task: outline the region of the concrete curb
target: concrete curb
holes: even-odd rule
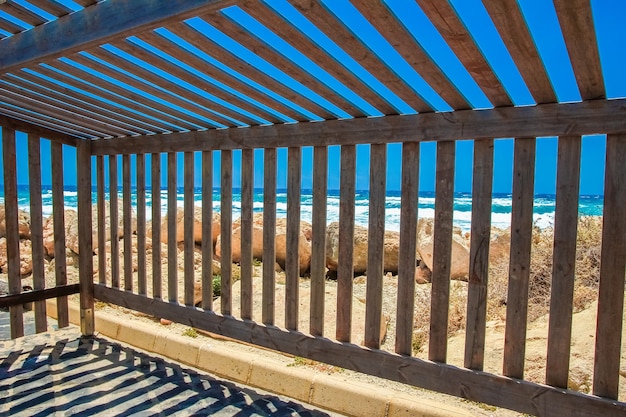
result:
[[[298,401],[350,416],[403,417],[460,417],[473,416],[469,411],[428,399],[418,398],[358,382],[346,381],[338,376],[315,373],[313,370],[289,367],[278,361],[249,352],[216,349],[211,343],[173,334],[169,331],[154,331],[139,324],[127,321],[122,324],[118,318],[105,312],[98,312],[96,319],[96,331],[102,335],[150,352],[172,359],[226,379],[277,394],[286,396]],[[69,309],[70,323],[79,324],[80,317],[78,307],[71,303]],[[56,305],[54,301],[48,301],[48,312],[52,316],[56,315]]]

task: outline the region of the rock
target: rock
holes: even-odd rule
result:
[[[355,225],[354,236],[354,241],[353,264],[355,274],[362,274],[367,270],[368,252],[368,229],[361,226]],[[384,271],[397,275],[398,267],[399,243],[399,233],[394,231],[386,231],[384,235]],[[327,268],[332,271],[337,271],[339,239],[339,222],[333,222],[327,226],[326,247],[326,260]]]
[[[19,234],[20,238],[26,239],[30,239],[30,217],[28,213],[22,210],[18,210],[18,226]],[[5,206],[4,204],[0,204],[0,237],[6,237],[6,231]]]
[[[202,243],[202,208],[194,205],[194,226],[193,228],[194,242],[198,243]],[[176,243],[184,241],[184,208],[178,208],[176,218]],[[220,220],[220,214],[213,211],[212,222],[212,242],[215,246],[218,235],[219,237],[221,227]],[[166,214],[163,218],[161,224],[161,242],[168,244],[168,215]]]
[[[421,284],[425,284],[431,282],[432,272],[422,263],[420,263],[420,265],[416,267],[415,274],[415,279],[416,283]]]
[[[452,239],[451,261],[450,270],[450,278],[456,280],[467,280],[469,272],[469,250],[466,246],[466,241],[459,229],[455,228],[459,230],[453,230]],[[432,271],[433,267],[433,245],[434,239],[433,235],[434,229],[433,219],[420,219],[418,223],[417,240],[417,249],[424,264]]]
[[[30,240],[23,239],[19,241],[20,264],[20,276],[24,276],[30,274],[32,271],[32,245]],[[0,239],[0,272],[4,273],[8,273],[7,241],[5,236]]]

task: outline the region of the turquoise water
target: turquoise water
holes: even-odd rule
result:
[[[534,223],[540,227],[548,227],[553,224],[555,205],[555,195],[536,195],[534,202]],[[492,224],[497,227],[504,228],[510,225],[512,199],[510,194],[501,194],[495,193],[492,200]],[[454,224],[467,231],[470,229],[471,217],[471,193],[456,193],[454,201]],[[401,201],[400,192],[389,191],[386,197],[386,230],[399,230]],[[602,212],[603,196],[580,196],[579,201],[579,215],[601,216]],[[355,222],[359,225],[368,226],[369,196],[368,191],[357,191],[355,197]],[[434,207],[435,197],[434,192],[420,192],[418,216],[426,218],[434,217]],[[339,191],[329,190],[327,196],[327,216],[329,222],[337,221],[339,216]],[[301,219],[310,222],[312,213],[312,190],[302,190],[301,201]],[[287,190],[277,190],[277,217],[286,217],[287,201]],[[49,216],[52,211],[52,188],[44,186],[42,192],[43,207],[44,215]],[[18,203],[21,209],[29,211],[29,186],[18,186]],[[77,208],[77,196],[76,187],[66,187],[64,194],[66,208]],[[254,212],[263,212],[263,189],[254,189]],[[239,216],[241,207],[239,190],[234,188],[232,210],[234,220]],[[216,188],[213,192],[213,210],[221,212],[220,190]],[[149,189],[146,196],[147,218],[151,215],[152,194]],[[164,214],[167,209],[167,190],[162,190],[161,195],[161,206]],[[196,205],[201,206],[202,202],[201,188],[196,188],[194,197]],[[177,205],[183,206],[183,188],[178,188]],[[136,191],[132,189],[132,205],[136,207]],[[96,194],[94,189],[92,201],[96,202]],[[121,198],[121,188],[118,192]],[[108,191],[105,196],[108,200]]]

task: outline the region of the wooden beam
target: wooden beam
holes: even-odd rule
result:
[[[274,148],[264,149],[264,171],[263,204],[263,272],[262,299],[262,323],[273,326],[275,319],[275,271],[276,249],[275,244],[276,216],[277,150]]]
[[[133,35],[140,32],[155,29],[174,21],[181,21],[197,15],[226,7],[235,3],[230,0],[112,0],[99,3],[96,7],[89,7],[81,11],[67,15],[46,24],[7,38],[0,41],[0,49],[4,50],[0,58],[0,73],[6,73],[21,68],[84,50]]]
[[[287,177],[287,214],[286,237],[286,251],[290,256],[286,256],[285,265],[285,327],[290,330],[298,330],[299,318],[299,303],[300,257],[299,243],[300,233],[301,186],[302,168],[302,149],[297,147],[288,148]]]
[[[52,141],[60,142],[67,145],[76,147],[79,142],[84,139],[43,127],[5,115],[0,115],[0,126],[3,126],[7,128],[11,128],[18,131],[22,131],[29,134],[34,134]]]
[[[595,100],[576,103],[539,105],[535,106],[498,108],[483,110],[468,110],[451,112],[336,120],[326,121],[322,123],[303,123],[201,131],[108,139],[94,142],[92,149],[95,154],[110,154],[130,152],[166,152],[171,151],[262,148],[320,145],[334,145],[406,142],[521,137],[531,137],[617,133],[626,132],[626,99]]]
[[[63,285],[45,289],[28,291],[17,294],[13,294],[0,296],[0,308],[5,308],[18,305],[22,305],[26,303],[38,302],[52,298],[55,298],[79,293],[80,289],[79,284],[72,284],[68,285]]]
[[[324,338],[282,330],[273,326],[265,326],[252,321],[244,321],[196,308],[187,308],[178,304],[154,300],[134,294],[95,285],[96,297],[105,302],[109,302],[147,314],[174,320],[183,324],[289,354],[325,362],[333,365],[424,388],[441,392],[471,400],[508,408],[531,415],[550,416],[563,415],[581,417],[626,416],[626,403],[609,400],[573,391],[568,391],[534,383],[399,355],[380,350],[373,350],[349,343],[340,343]]]
[[[310,277],[311,281],[310,322],[310,333],[314,335],[322,336],[324,331],[324,313],[325,291],[326,267],[326,239],[327,205],[328,159],[328,151],[327,147],[314,147],[313,172],[312,230],[311,257]]]
[[[202,308],[206,310],[212,310],[213,292],[212,282],[213,278],[213,263],[212,265],[214,251],[213,244],[213,212],[212,208],[213,202],[213,156],[211,151],[204,151],[202,155],[202,247]]]

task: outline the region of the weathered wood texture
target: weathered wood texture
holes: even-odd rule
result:
[[[18,214],[17,175],[16,152],[16,135],[14,130],[5,128],[2,131],[2,144],[4,175],[4,198],[5,208],[6,248],[9,294],[19,294],[22,290],[20,271],[20,260]],[[12,339],[24,336],[23,309],[22,305],[14,305],[9,308],[10,326],[10,333]]]
[[[299,295],[300,267],[300,205],[302,166],[302,161],[301,148],[288,148],[287,181],[287,219],[286,242],[286,252],[290,254],[285,259],[285,274],[286,278],[285,289],[285,327],[290,330],[298,330],[300,300]]]
[[[326,238],[327,204],[328,160],[328,147],[319,146],[313,149],[313,187],[312,218],[311,263],[310,271],[311,281],[310,314],[310,334],[317,336],[322,336],[324,331],[325,288],[326,270]]]
[[[143,295],[147,294],[146,248],[146,177],[145,154],[136,154],[136,194],[137,202],[136,206],[137,214],[137,226],[136,230],[137,242],[137,271],[138,293]]]
[[[132,242],[132,232],[131,227],[132,221],[131,188],[131,163],[129,154],[124,154],[122,158],[122,173],[123,195],[123,210],[123,233],[124,239],[123,246],[124,258],[123,256],[124,272],[124,289],[128,291],[133,291],[133,287]]]
[[[115,288],[119,287],[119,241],[118,236],[119,232],[118,209],[118,159],[117,155],[111,155],[108,157],[109,169],[109,189],[110,195],[109,199],[110,211],[110,236],[109,236],[111,244],[111,285]]]
[[[161,250],[161,155],[158,153],[151,153],[151,186],[152,190],[151,194],[152,212],[152,244],[153,248],[152,253],[152,294],[154,298],[158,299],[162,298]]]
[[[623,213],[626,202],[626,171],[624,163],[626,156],[626,134],[607,136],[602,242],[599,291],[593,385],[593,393],[598,396],[616,399],[618,395],[618,389],[620,374],[620,367],[622,323],[624,308],[624,287],[626,263],[626,218]]]
[[[447,348],[451,256],[453,207],[454,199],[454,181],[456,142],[438,142],[437,147],[435,216],[433,238],[433,260],[429,352],[429,359],[438,362],[446,362]]]
[[[273,148],[264,149],[264,177],[263,226],[263,282],[262,297],[263,301],[262,314],[262,322],[267,325],[273,325],[275,320],[275,266],[273,262],[276,258],[275,235],[273,232],[276,228],[276,207],[277,165],[277,150]]]
[[[516,138],[514,148],[511,227],[511,235],[508,291],[503,368],[503,375],[522,379],[524,372],[527,320],[531,246],[532,240],[532,231],[534,188],[535,158],[535,148],[536,140],[532,138]]]
[[[106,223],[105,207],[106,203],[105,198],[105,177],[104,156],[96,156],[96,175],[97,197],[97,207],[98,247],[98,265],[101,266],[106,265],[106,231],[108,227]],[[99,267],[98,270],[98,280],[100,284],[106,284],[107,280],[106,276],[107,268]]]
[[[487,301],[487,293],[489,266],[489,250],[491,225],[494,141],[490,139],[475,141],[474,147],[473,180],[472,193],[472,216],[470,250],[466,337],[464,366],[470,369],[483,370],[485,341]]]
[[[67,266],[65,248],[65,238],[64,190],[63,155],[63,148],[61,142],[51,142],[50,151],[52,182],[53,228],[54,239],[55,277],[55,284],[59,286],[67,284]],[[57,322],[60,329],[69,326],[69,320],[68,301],[66,296],[62,296],[57,299]]]
[[[225,315],[230,315],[232,306],[232,181],[233,167],[232,158],[232,151],[228,150],[221,151],[221,186],[220,190],[221,220],[221,231],[220,235],[221,247],[221,255],[220,259],[221,263],[221,313]]]
[[[177,155],[174,151],[167,154],[167,248],[168,266],[167,270],[168,276],[167,275],[168,301],[177,301],[178,297],[178,262],[176,237],[177,233]]]
[[[554,246],[550,306],[548,345],[546,371],[546,383],[556,387],[567,388],[568,382],[573,306],[576,254],[576,246],[578,215],[578,203],[580,176],[581,150],[581,138],[577,136],[559,138],[558,150],[556,202],[554,225]]]
[[[90,147],[91,141],[83,141],[77,148],[77,163],[78,221],[79,276],[80,292],[80,321],[81,333],[85,336],[92,336],[95,332],[94,309],[93,255],[92,228],[92,165]]]
[[[403,143],[402,148],[402,178],[399,252],[398,257],[398,288],[396,322],[396,335],[395,352],[402,355],[411,355],[413,350],[412,341],[414,319],[413,315],[415,300],[416,245],[416,238],[418,206],[419,170],[419,143]]]
[[[254,155],[253,151],[249,149],[244,149],[241,154],[241,202],[240,235],[241,240],[240,255],[241,297],[241,319],[252,319],[252,296],[253,292],[252,283],[253,261],[253,235],[252,230],[253,224],[252,220],[253,210],[254,159]]]
[[[28,139],[29,192],[30,202],[30,227],[32,250],[32,266],[33,288],[36,291],[45,289],[44,263],[43,228],[42,199],[41,190],[42,190],[41,169],[41,140],[37,135],[29,134]],[[35,329],[37,333],[43,332],[47,331],[46,303],[40,300],[36,302],[34,306],[35,314]]]
[[[213,278],[213,231],[212,219],[213,215],[212,207],[213,203],[213,155],[211,151],[206,151],[202,153],[202,244],[201,248],[202,254],[202,308],[206,310],[212,310],[213,290],[212,284]]]
[[[324,338],[314,337],[301,333],[285,331],[273,326],[266,326],[196,309],[185,308],[179,304],[150,300],[141,296],[96,285],[95,296],[102,301],[115,303],[130,309],[180,322],[186,325],[293,355],[325,362],[337,366],[465,398],[474,401],[486,402],[500,407],[512,407],[520,412],[535,415],[565,415],[579,417],[598,416],[626,416],[626,408],[623,404],[593,396],[571,392],[523,381],[394,354],[378,350],[371,350],[354,344],[334,342]],[[294,343],[294,337],[299,341]]]
[[[194,306],[194,280],[195,276],[194,265],[194,250],[195,246],[194,237],[194,152],[185,152],[184,155],[184,246],[184,304],[190,306]]]
[[[313,143],[320,146],[331,145],[382,143],[395,143],[400,137],[404,141],[439,141],[473,139],[506,138],[513,134],[518,137],[529,137],[594,134],[599,133],[619,133],[626,130],[626,99],[594,100],[564,104],[549,104],[519,107],[505,107],[482,110],[470,110],[450,112],[338,120],[330,120],[323,123],[288,124],[254,127],[243,129],[224,129],[163,135],[157,134],[148,137],[124,138],[95,142],[92,147],[94,154],[133,152],[164,152],[171,151],[232,149],[251,148],[270,148],[294,146],[308,146]]]

